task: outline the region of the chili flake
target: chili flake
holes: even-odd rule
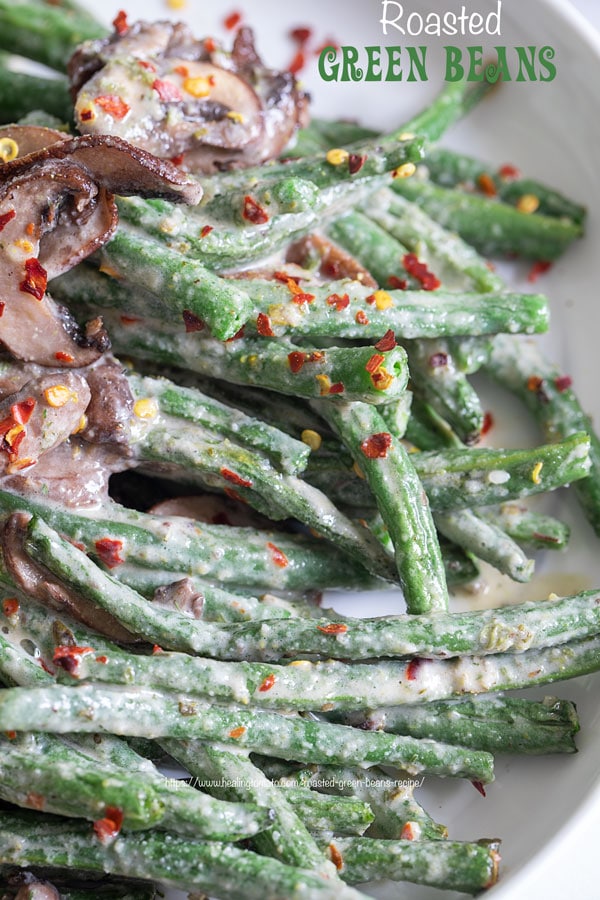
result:
[[[362,155],[360,154],[351,153],[348,158],[348,169],[350,174],[353,175],[359,172],[362,168],[367,160],[367,154]]]
[[[245,334],[245,325],[242,325],[240,329],[233,335],[224,342],[228,343],[237,340],[242,339]]]
[[[497,192],[496,186],[494,181],[490,174],[484,172],[479,175],[477,179],[477,184],[480,189],[486,196],[491,197],[496,196]]]
[[[293,74],[296,74],[302,70],[306,64],[306,58],[304,53],[300,48],[294,55],[288,67],[288,71]]]
[[[382,432],[371,435],[361,443],[360,448],[365,457],[370,459],[385,458],[392,444],[392,436],[388,433]]]
[[[287,567],[289,563],[288,559],[284,552],[277,547],[274,543],[268,542],[266,546],[270,550],[271,554],[272,560],[277,567],[283,568]]]
[[[170,161],[173,165],[177,166],[181,166],[183,164],[184,158],[184,153],[181,153],[171,158]]]
[[[293,302],[298,305],[302,305],[304,303],[310,303],[314,301],[315,295],[308,293],[299,291],[301,292],[294,292],[292,299],[292,303]]]
[[[216,49],[216,44],[215,40],[211,37],[204,38],[204,47],[207,53],[212,54]]]
[[[14,218],[16,214],[15,210],[9,210],[9,211],[0,215],[0,233],[4,229],[7,224]]]
[[[121,830],[123,821],[123,811],[117,807],[108,806],[105,811],[105,817],[93,822],[93,829],[96,835],[102,844],[106,844],[110,841],[115,839]]]
[[[154,644],[152,650],[152,655],[156,655],[160,654],[164,652],[162,648],[157,644]]]
[[[321,625],[317,626],[317,630],[325,634],[330,635],[334,635],[343,634],[348,631],[348,626],[343,623],[330,623],[326,625]]]
[[[428,269],[426,264],[420,261],[415,253],[406,253],[403,258],[403,264],[406,271],[420,282],[424,290],[430,291],[439,288],[441,284],[440,280]]]
[[[401,278],[392,274],[388,279],[388,285],[391,289],[406,290],[408,287],[408,283],[407,279]]]
[[[40,811],[44,809],[45,805],[45,799],[43,795],[35,792],[29,792],[25,799],[25,803],[27,807]]]
[[[335,307],[336,311],[340,311],[343,309],[348,307],[350,302],[348,293],[341,295],[337,293],[333,293],[326,298],[327,305]]]
[[[115,18],[112,23],[113,26],[118,35],[123,35],[129,28],[127,20],[127,15],[125,11],[121,9],[118,12]]]
[[[534,262],[529,271],[527,277],[528,282],[532,283],[536,282],[539,276],[547,272],[552,267],[552,261],[539,260]]]
[[[250,488],[253,484],[251,480],[245,479],[240,476],[236,473],[225,467],[220,468],[220,473],[223,478],[239,487],[245,487]]]
[[[481,435],[484,436],[490,431],[494,424],[494,420],[491,412],[487,411],[484,414],[483,421],[481,429]]]
[[[418,670],[421,665],[423,660],[419,658],[413,658],[408,664],[406,670],[406,679],[410,681],[416,680]]]
[[[356,323],[362,325],[369,325],[369,320],[364,310],[358,310],[356,314],[355,319]]]
[[[308,42],[312,34],[311,28],[306,27],[297,27],[290,30],[289,35],[292,40],[302,45]]]
[[[270,690],[274,685],[276,681],[276,676],[272,673],[265,677],[258,689],[259,692],[266,692]]]
[[[330,843],[329,848],[329,855],[331,860],[335,866],[338,871],[342,871],[344,863],[342,855],[339,850],[334,843]]]
[[[96,662],[100,663],[101,664],[107,664],[108,662],[108,657],[105,655],[101,655],[97,657],[96,658]]]
[[[122,98],[116,95],[102,95],[94,98],[94,103],[99,106],[109,115],[114,119],[121,120],[130,112],[130,107]]]
[[[5,309],[5,305],[6,305],[4,301],[0,301],[0,316],[1,318],[3,314]]]
[[[484,785],[481,781],[472,780],[471,783],[480,794],[484,797],[486,797],[486,793]]]
[[[123,541],[116,539],[112,539],[107,537],[98,540],[94,542],[96,552],[101,561],[109,568],[113,568],[124,562],[124,558],[120,555],[123,548]]]
[[[447,366],[448,362],[448,355],[444,352],[438,352],[431,355],[429,359],[429,366],[433,369],[442,367]]]
[[[178,102],[183,100],[182,94],[178,86],[172,82],[160,79],[155,79],[152,84],[152,89],[156,92],[163,103],[174,102]]]
[[[197,332],[204,330],[205,324],[202,320],[189,309],[184,309],[182,312],[182,316],[184,323],[186,333]]]
[[[330,385],[328,393],[331,394],[340,394],[344,392],[345,388],[342,382],[337,382]]]
[[[30,397],[12,405],[10,410],[13,418],[16,423],[24,426],[30,419],[36,404],[34,397]]]
[[[385,361],[385,357],[381,354],[373,354],[368,361],[365,366],[366,371],[370,374],[373,374],[381,365]]]
[[[239,727],[232,729],[228,734],[229,737],[233,739],[238,739],[242,737],[246,731],[246,728],[243,726],[239,726]]]
[[[293,351],[288,354],[288,362],[290,369],[293,374],[297,374],[302,368],[307,358],[307,354],[301,351]]]
[[[214,230],[212,225],[206,225],[204,226],[203,226],[200,232],[200,237],[203,238],[205,237]]]
[[[568,389],[572,386],[572,378],[566,374],[562,376],[558,376],[554,379],[554,383],[557,390],[561,393]]]
[[[37,258],[30,258],[25,261],[25,278],[19,283],[19,289],[23,292],[29,293],[40,302],[44,297],[47,285],[47,272],[42,266]]]
[[[2,603],[2,607],[4,615],[8,618],[17,614],[19,610],[19,601],[15,598],[5,598]]]
[[[145,60],[138,60],[138,65],[142,68],[148,71],[156,72],[156,66],[152,62]]]
[[[374,345],[377,350],[384,352],[390,351],[396,347],[397,343],[396,344],[395,334],[392,329],[388,329],[382,338]]]
[[[271,320],[269,316],[261,312],[258,314],[257,319],[256,325],[258,333],[262,336],[267,337],[275,337],[275,334],[272,329],[271,324]]]
[[[269,216],[259,203],[253,199],[250,195],[246,195],[244,198],[242,213],[242,217],[253,224],[264,224],[269,220]]]
[[[519,169],[515,166],[511,164],[504,164],[499,168],[498,172],[499,176],[505,180],[514,179],[518,179],[521,174]]]

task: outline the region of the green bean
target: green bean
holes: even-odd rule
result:
[[[70,123],[73,116],[73,107],[65,78],[48,79],[26,73],[18,72],[0,66],[0,124],[11,124],[19,121],[34,111],[43,111],[46,116],[53,116],[62,123]]]
[[[481,511],[482,516],[490,522],[498,526],[510,537],[518,543],[527,547],[539,550],[563,550],[567,546],[570,535],[570,529],[567,524],[551,516],[532,511],[516,503],[505,503],[497,509],[490,509]]]
[[[85,40],[100,38],[106,36],[106,28],[90,19],[66,9],[59,9],[49,5],[36,3],[25,0],[1,0],[0,5],[0,48],[44,64],[60,72],[64,72],[68,61],[77,46]]]

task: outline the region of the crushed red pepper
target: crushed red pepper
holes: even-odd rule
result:
[[[113,26],[117,34],[121,35],[125,34],[129,27],[127,20],[127,14],[123,9],[119,10],[112,23]]]
[[[15,210],[10,210],[5,213],[0,215],[0,233],[4,229],[7,224],[14,218],[16,214]]]
[[[287,557],[284,552],[277,547],[274,543],[268,542],[266,546],[270,550],[272,559],[275,565],[281,568],[285,568],[289,565],[289,561]]]
[[[373,374],[382,364],[385,360],[385,357],[381,354],[373,354],[368,361],[365,366],[366,371],[370,374]]]
[[[367,154],[362,154],[350,153],[348,160],[348,170],[351,175],[357,174],[362,168],[367,160]]]
[[[395,348],[397,344],[394,331],[392,329],[388,329],[384,335],[374,346],[378,351],[387,352]]]
[[[200,233],[200,237],[203,238],[205,237],[214,230],[212,225],[204,225],[201,230]]]
[[[102,95],[94,98],[94,103],[99,106],[109,115],[113,118],[120,120],[124,118],[129,113],[130,109],[129,105],[120,97],[116,95]]]
[[[258,689],[259,692],[266,692],[270,690],[274,685],[276,681],[276,676],[271,673],[265,677]]]
[[[332,623],[322,626],[317,626],[317,630],[318,630],[325,634],[332,635],[343,634],[348,631],[348,626],[343,623]]]
[[[177,85],[167,80],[155,79],[152,84],[152,89],[156,92],[163,103],[182,101],[183,97],[181,91]]]
[[[45,805],[45,797],[41,794],[32,791],[28,793],[25,799],[25,803],[27,807],[40,811],[44,809]]]
[[[36,404],[34,397],[29,397],[24,400],[14,404],[11,406],[10,410],[14,420],[18,424],[23,425],[27,424],[30,419]]]
[[[123,547],[123,541],[116,539],[112,539],[107,537],[98,540],[94,542],[96,552],[101,561],[109,568],[114,568],[125,561],[121,554]]]
[[[494,419],[491,412],[485,411],[483,419],[482,427],[480,432],[482,436],[486,435],[492,428],[494,425]]]
[[[239,727],[232,729],[228,734],[229,737],[233,739],[238,739],[242,737],[246,731],[246,728],[243,726],[239,726]]]
[[[55,354],[55,360],[63,362],[70,363],[74,361],[74,357],[70,354],[64,351],[57,351]]]
[[[305,67],[306,63],[306,56],[302,49],[298,49],[292,58],[292,59],[288,66],[288,71],[294,75],[298,73]]]
[[[307,358],[307,354],[301,351],[293,351],[288,354],[288,362],[290,369],[293,374],[300,372]]]
[[[0,316],[1,318],[3,314],[5,309],[5,305],[6,305],[4,301],[0,301]]]
[[[220,472],[221,476],[228,481],[237,486],[250,488],[253,484],[251,480],[245,479],[226,467],[221,467]]]
[[[350,302],[349,295],[346,293],[342,295],[337,293],[333,293],[327,297],[326,300],[327,305],[335,307],[336,311],[339,312],[344,309],[348,307]]]
[[[228,343],[237,340],[242,339],[245,334],[245,325],[242,325],[240,329],[233,335],[224,342]]]
[[[47,273],[37,258],[30,258],[25,261],[25,276],[19,285],[19,289],[23,292],[29,293],[40,302],[44,297],[47,285]]]
[[[82,656],[91,653],[95,652],[93,648],[88,646],[60,646],[55,648],[52,662],[74,677],[77,677],[78,671]]]
[[[240,24],[242,17],[241,13],[237,11],[233,11],[233,12],[229,14],[223,19],[223,23],[224,27],[228,30],[232,30]]]
[[[93,825],[93,829],[96,835],[102,844],[106,844],[110,841],[116,838],[121,830],[123,822],[123,810],[117,807],[107,806],[105,812],[105,816],[101,819],[94,821]]]
[[[568,375],[561,375],[563,376],[558,376],[554,379],[554,383],[557,390],[561,393],[565,391],[571,387],[573,382],[571,377]]]
[[[205,324],[202,320],[189,309],[184,309],[182,312],[182,316],[184,323],[186,333],[197,332],[204,330]]]
[[[365,457],[370,459],[385,458],[392,444],[392,436],[388,433],[383,432],[373,434],[368,437],[361,443],[360,448]]]
[[[547,272],[552,267],[552,262],[545,260],[539,260],[534,262],[529,271],[527,277],[528,283],[535,283],[539,277],[541,275]]]
[[[448,355],[443,352],[438,352],[431,355],[429,359],[429,366],[433,369],[442,367],[447,366],[448,362]]]
[[[333,863],[338,871],[342,871],[344,863],[342,855],[337,847],[334,843],[330,843],[329,848],[329,852],[330,858]]]
[[[330,385],[328,393],[331,394],[340,394],[344,392],[345,388],[342,382],[337,382]]]
[[[184,155],[185,154],[181,153],[176,156],[175,156],[170,159],[171,163],[176,166],[181,166],[183,163],[184,159]]]
[[[388,279],[388,285],[391,289],[406,290],[408,287],[408,283],[407,279],[401,278],[395,275],[391,275]]]
[[[406,670],[406,678],[408,681],[412,681],[416,680],[418,671],[420,667],[423,662],[423,660],[419,658],[413,658],[408,664]]]
[[[358,310],[356,314],[355,319],[356,323],[362,325],[369,325],[369,320],[364,310]]]
[[[310,39],[312,35],[312,30],[308,27],[297,27],[290,30],[289,35],[292,40],[301,45],[306,44]]]
[[[499,168],[498,173],[500,177],[506,180],[519,178],[521,174],[520,170],[515,166],[511,164],[504,164]]]
[[[19,610],[19,601],[15,598],[5,598],[2,603],[3,612],[6,617],[10,617],[16,615]]]
[[[260,335],[266,337],[275,337],[275,334],[272,329],[270,317],[264,313],[258,313],[256,324],[257,330]]]
[[[415,840],[416,836],[414,827],[412,822],[407,822],[403,825],[400,836],[400,839],[405,840]]]
[[[486,196],[491,197],[496,196],[497,192],[496,186],[494,181],[490,174],[484,172],[479,175],[477,179],[477,184],[479,188]]]
[[[471,783],[480,794],[484,797],[486,797],[486,793],[484,785],[481,781],[475,780],[471,781]]]
[[[242,216],[245,220],[250,222],[255,225],[264,224],[269,221],[269,216],[260,204],[249,195],[245,195],[243,203]]]
[[[440,280],[429,270],[426,264],[419,260],[415,253],[406,253],[403,258],[403,265],[407,272],[419,281],[424,290],[430,291],[439,288],[441,284]]]

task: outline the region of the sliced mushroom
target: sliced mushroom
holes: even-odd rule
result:
[[[15,895],[14,900],[61,900],[61,896],[59,892],[54,886],[49,883],[36,880],[22,886]]]
[[[90,390],[86,381],[81,375],[66,371],[55,374],[46,374],[39,378],[30,380],[19,391],[0,401],[0,474],[13,474],[35,465],[41,456],[69,438],[80,426],[84,412],[90,400]]]
[[[160,196],[171,200],[198,201],[202,187],[187,178],[175,167],[117,138],[92,136],[58,141],[57,132],[49,131],[49,146],[0,165],[0,340],[14,357],[47,366],[86,366],[110,346],[98,319],[82,331],[54,302],[46,290],[48,280],[69,269],[103,245],[112,236],[117,224],[117,212],[112,192]],[[15,145],[20,140],[28,146],[24,129],[2,129],[4,138],[15,133]],[[35,128],[34,140],[37,144],[41,129]]]
[[[129,425],[133,411],[134,401],[129,384],[123,372],[122,366],[114,360],[110,359],[90,369],[86,374],[87,383],[91,392],[91,399],[86,412],[87,424],[81,434],[82,439],[95,443],[107,443],[124,445],[129,453],[130,430]]]
[[[316,258],[318,262],[320,275],[329,280],[334,280],[346,278],[359,281],[367,287],[377,288],[377,283],[368,271],[350,254],[326,238],[316,233],[312,233],[293,243],[288,249],[286,255],[287,262],[310,268]]]
[[[259,163],[277,155],[288,142],[296,128],[305,123],[307,100],[291,73],[266,68],[255,50],[253,32],[246,27],[239,29],[230,53],[212,41],[198,41],[182,23],[158,22],[136,22],[120,34],[114,33],[104,41],[89,42],[78,49],[68,65],[78,128],[85,133],[109,133],[143,145],[159,156],[174,159],[187,171],[213,172],[221,168]]]
[[[137,642],[137,638],[109,614],[95,606],[92,602],[82,597],[63,583],[44,566],[32,559],[26,548],[28,526],[31,516],[23,512],[15,512],[8,518],[2,530],[1,543],[4,562],[10,574],[19,588],[29,595],[54,610],[67,613],[77,620],[107,636],[114,640],[126,643]]]
[[[155,590],[152,600],[155,604],[166,609],[174,610],[184,615],[197,619],[202,618],[204,599],[203,594],[196,590],[191,579],[186,578],[160,587]]]

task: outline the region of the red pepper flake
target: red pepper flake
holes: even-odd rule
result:
[[[498,173],[501,178],[505,180],[514,179],[518,179],[521,175],[520,170],[515,166],[511,164],[504,164],[499,168]]]
[[[301,71],[305,67],[306,63],[306,59],[305,55],[303,51],[299,49],[294,55],[288,67],[288,71],[294,75]]]
[[[79,117],[83,123],[92,120],[94,117],[93,109],[92,111],[90,108],[85,108],[79,113]]]
[[[245,325],[241,325],[243,326],[233,335],[224,342],[228,343],[237,340],[242,339],[245,334]]]
[[[189,77],[189,68],[184,65],[179,65],[173,68],[173,72],[185,78]]]
[[[257,330],[260,335],[266,337],[275,337],[275,333],[273,332],[271,324],[271,320],[269,316],[261,312],[258,314],[256,324]]]
[[[19,289],[32,295],[39,301],[43,300],[47,285],[47,272],[42,266],[37,258],[31,258],[25,261],[25,278],[19,283]]]
[[[14,218],[16,214],[15,210],[10,210],[5,213],[0,215],[0,233],[4,229],[7,224]]]
[[[297,27],[290,30],[289,37],[298,44],[303,45],[307,43],[310,39],[312,35],[312,30],[308,27]]]
[[[388,279],[388,285],[391,289],[406,290],[408,287],[408,283],[407,279],[401,278],[392,274]]]
[[[100,663],[101,664],[107,664],[108,662],[108,657],[104,655],[99,655],[101,656],[96,657],[96,662]]]
[[[6,737],[10,740],[14,740],[17,736],[17,732],[15,730],[11,730],[5,732]]]
[[[364,310],[358,310],[356,314],[355,319],[356,323],[362,325],[369,325],[369,320]]]
[[[16,425],[15,428],[20,430],[13,434],[10,430],[4,437],[3,444],[1,449],[9,453],[9,461],[14,462],[18,457],[18,450],[26,434],[25,429],[21,426]]]
[[[157,644],[154,644],[152,650],[152,655],[156,655],[160,654],[164,652],[162,648]]]
[[[365,369],[369,374],[373,374],[382,364],[385,360],[384,356],[380,354],[373,354],[365,365]]]
[[[114,119],[121,120],[129,113],[130,109],[129,105],[120,97],[116,95],[102,95],[95,98],[94,103],[99,106],[109,115]]]
[[[1,318],[3,314],[5,309],[5,303],[4,301],[0,301],[0,316]]]
[[[45,800],[44,796],[38,793],[34,792],[29,792],[25,799],[25,803],[27,807],[40,811],[44,809],[45,805]]]
[[[9,618],[10,617],[16,615],[19,609],[19,601],[15,598],[7,598],[3,600],[2,605],[3,611],[5,616]]]
[[[302,292],[293,292],[292,302],[298,305],[301,305],[305,303],[311,303],[315,300],[315,295],[308,293]]]
[[[207,53],[213,53],[216,49],[216,44],[215,40],[211,37],[204,38],[204,47]]]
[[[231,499],[241,503],[246,503],[246,501],[238,492],[231,488],[225,487],[223,490],[226,495]]]
[[[118,35],[123,35],[129,28],[127,20],[127,13],[123,10],[119,10],[115,18],[112,23],[113,26]]]
[[[339,312],[344,309],[348,307],[350,302],[349,295],[346,293],[342,295],[337,293],[333,293],[326,298],[326,303],[330,306],[334,306],[337,312]]]
[[[202,320],[189,309],[184,309],[182,312],[182,316],[184,323],[186,333],[197,332],[204,330],[205,324]]]
[[[273,272],[273,279],[275,280],[289,285],[289,282],[294,282],[292,283],[298,288],[298,277],[294,277],[290,275],[286,272],[281,270],[277,270]]]
[[[348,626],[343,623],[330,623],[323,626],[319,625],[316,629],[325,634],[330,635],[334,635],[343,634],[348,631]]]
[[[274,685],[276,681],[276,676],[272,673],[265,677],[258,689],[259,692],[266,692],[270,690]]]
[[[287,557],[284,552],[277,547],[274,543],[268,542],[266,546],[271,553],[271,557],[274,564],[280,568],[284,568],[288,566],[289,562]]]
[[[106,844],[110,841],[115,839],[121,830],[123,821],[123,811],[117,807],[108,806],[105,812],[105,816],[101,819],[94,821],[93,825],[93,829],[96,835],[102,844]]]
[[[138,60],[138,65],[144,69],[152,72],[156,72],[156,66],[152,62],[145,60]]]
[[[367,154],[362,155],[360,154],[350,153],[348,160],[348,169],[350,174],[353,175],[357,173],[361,170],[365,163],[367,159]]]
[[[492,428],[494,425],[494,420],[491,412],[487,411],[484,414],[482,426],[480,432],[482,436],[486,435]]]
[[[471,783],[480,794],[484,797],[486,797],[486,793],[484,785],[481,781],[475,780],[471,781]]]
[[[375,303],[376,299],[374,294],[369,294],[365,299],[366,303],[370,304],[368,305],[372,305]]]
[[[120,323],[126,326],[134,324],[143,320],[138,317],[127,315],[120,315]]]
[[[543,383],[543,379],[539,376],[535,375],[530,375],[527,380],[527,388],[529,391],[536,392],[542,387]]]
[[[53,663],[63,669],[75,678],[77,674],[82,655],[96,652],[89,646],[60,646],[55,648],[53,659]]]
[[[438,352],[431,355],[429,359],[429,366],[433,369],[443,367],[448,364],[448,355],[443,352]]]
[[[334,843],[330,843],[329,848],[329,855],[331,860],[335,866],[338,871],[342,871],[344,864],[342,855],[337,847]]]
[[[10,409],[11,414],[15,422],[21,425],[25,425],[30,419],[36,404],[35,400],[32,396],[18,403],[13,404]]]
[[[564,375],[562,376],[558,376],[554,379],[554,383],[557,390],[561,393],[565,391],[571,387],[573,382],[571,377],[568,375]]]
[[[116,539],[106,538],[95,541],[94,545],[98,556],[103,563],[109,568],[113,568],[124,562],[124,558],[120,555],[123,547],[123,541]]]
[[[403,826],[401,831],[400,838],[402,840],[408,840],[410,841],[415,840],[416,836],[415,834],[414,823],[410,822],[406,822]]]
[[[534,262],[529,271],[527,277],[528,282],[532,283],[536,282],[539,276],[547,272],[552,267],[552,261],[539,260]]]
[[[484,172],[479,175],[477,179],[477,184],[479,188],[486,196],[491,197],[496,196],[497,192],[496,186],[493,179],[490,174]]]
[[[236,486],[250,488],[253,484],[251,480],[245,479],[240,476],[226,467],[221,467],[220,472],[221,476],[228,481],[236,485]]]
[[[363,454],[370,459],[383,458],[387,457],[387,453],[392,444],[392,435],[384,432],[372,434],[361,443],[360,448]]]
[[[420,261],[415,253],[409,253],[404,255],[403,260],[403,264],[406,271],[420,282],[424,290],[434,290],[440,287],[441,283],[439,279],[432,273],[428,269],[426,264]]]
[[[307,354],[301,351],[293,351],[288,354],[288,362],[290,369],[293,374],[297,374],[302,368],[307,358]]]
[[[242,217],[253,224],[265,224],[269,219],[268,215],[258,202],[253,199],[250,195],[246,195],[244,198],[242,213]]]
[[[328,393],[331,394],[340,394],[344,392],[345,388],[342,382],[337,382],[330,385]]]
[[[396,347],[396,343],[395,334],[392,329],[388,329],[382,338],[374,345],[377,350],[384,352],[390,351]]]
[[[62,351],[57,351],[55,354],[55,359],[60,362],[70,363],[74,362],[74,357],[70,354],[66,352]]]
[[[234,11],[228,15],[223,19],[223,23],[224,27],[228,30],[232,30],[240,24],[242,17],[240,12]]]
[[[172,82],[160,79],[155,79],[152,84],[152,89],[156,91],[162,103],[177,102],[182,101],[183,97],[181,92],[178,86]]]
[[[229,737],[233,739],[240,739],[245,733],[247,729],[243,726],[239,726],[239,727],[232,729],[228,734]]]
[[[536,531],[532,533],[532,537],[540,541],[548,543],[559,543],[559,538]]]
[[[213,231],[213,226],[209,225],[204,225],[201,230],[200,233],[200,237],[203,238],[205,237]]]
[[[406,679],[409,681],[413,681],[417,679],[417,673],[423,661],[422,659],[418,658],[413,658],[408,664],[406,670]]]
[[[178,166],[178,167],[182,165],[184,160],[184,155],[185,154],[181,153],[171,158],[170,161],[173,165]]]

